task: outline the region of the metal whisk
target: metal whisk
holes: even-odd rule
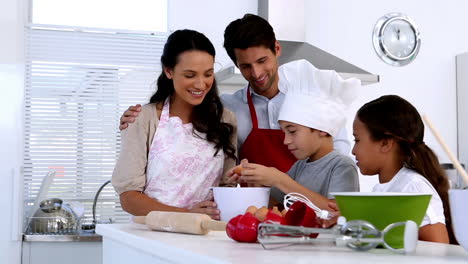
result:
[[[271,245],[284,245],[301,244],[317,242],[333,242],[338,246],[346,246],[354,250],[362,251],[369,250],[380,244],[394,252],[401,253],[409,253],[415,251],[418,234],[418,226],[414,221],[399,222],[388,225],[384,230],[380,231],[373,225],[367,221],[359,220],[355,220],[347,222],[344,217],[340,217],[337,225],[329,229],[317,228],[310,228],[299,226],[289,226],[277,224],[260,223],[258,233],[258,240],[265,249],[272,249]],[[390,230],[404,225],[404,247],[400,249],[391,246],[385,241],[385,236]],[[313,238],[309,236],[312,234],[328,234],[333,236],[324,238]]]

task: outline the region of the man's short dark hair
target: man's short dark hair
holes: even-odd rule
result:
[[[226,28],[224,34],[224,47],[232,61],[237,65],[237,61],[235,56],[234,49],[246,49],[252,47],[263,46],[270,49],[276,55],[275,46],[276,38],[272,27],[267,21],[259,16],[251,14],[245,14],[242,18],[232,21]]]

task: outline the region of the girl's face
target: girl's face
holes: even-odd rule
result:
[[[211,90],[214,80],[214,57],[208,53],[203,51],[194,50],[181,53],[178,57],[178,62],[173,69],[165,68],[165,73],[168,78],[173,80],[175,92],[175,100],[193,106],[201,104],[207,93]]]
[[[320,148],[321,142],[322,137],[320,133],[325,133],[318,130],[314,130],[308,127],[300,125],[290,122],[289,121],[279,121],[281,127],[285,134],[284,143],[295,157],[299,160],[310,158],[311,161],[317,160],[321,154]]]
[[[370,133],[364,123],[363,123],[356,117],[353,123],[353,134],[355,143],[351,153],[356,157],[358,167],[363,175],[372,175],[379,174],[380,170],[381,170],[382,160],[381,146],[380,141],[374,141],[372,138]]]

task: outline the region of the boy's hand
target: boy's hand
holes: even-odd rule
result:
[[[138,104],[134,106],[130,106],[123,114],[120,119],[120,124],[119,129],[122,130],[126,129],[128,127],[128,123],[132,123],[134,122],[136,117],[138,117],[139,113],[140,111],[141,113],[141,106],[142,105]]]
[[[245,182],[249,184],[266,186],[277,186],[283,176],[290,177],[284,173],[273,167],[267,167],[262,165],[251,163],[247,163],[242,166],[246,169],[242,171],[240,178],[239,176],[240,181]]]
[[[328,203],[328,207],[330,208],[326,209],[334,214],[332,215],[336,215],[331,219],[327,220],[321,220],[322,229],[323,228],[328,228],[334,226],[337,222],[338,217],[341,215],[336,203],[334,200],[332,200]]]

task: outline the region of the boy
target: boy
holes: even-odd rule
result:
[[[285,64],[279,72],[280,78],[287,80],[288,85],[282,88],[286,96],[280,111],[278,121],[285,134],[284,143],[290,151],[298,160],[286,174],[275,168],[257,164],[249,163],[245,160],[241,163],[244,169],[239,176],[231,170],[231,181],[236,180],[256,185],[272,186],[272,197],[278,201],[282,201],[285,194],[292,192],[297,192],[304,195],[320,208],[327,209],[331,192],[344,191],[359,191],[358,176],[354,162],[347,156],[334,150],[333,139],[346,123],[345,112],[347,107],[356,96],[356,90],[360,85],[360,81],[356,79],[342,80],[335,71],[320,71],[305,60],[301,60]]]

